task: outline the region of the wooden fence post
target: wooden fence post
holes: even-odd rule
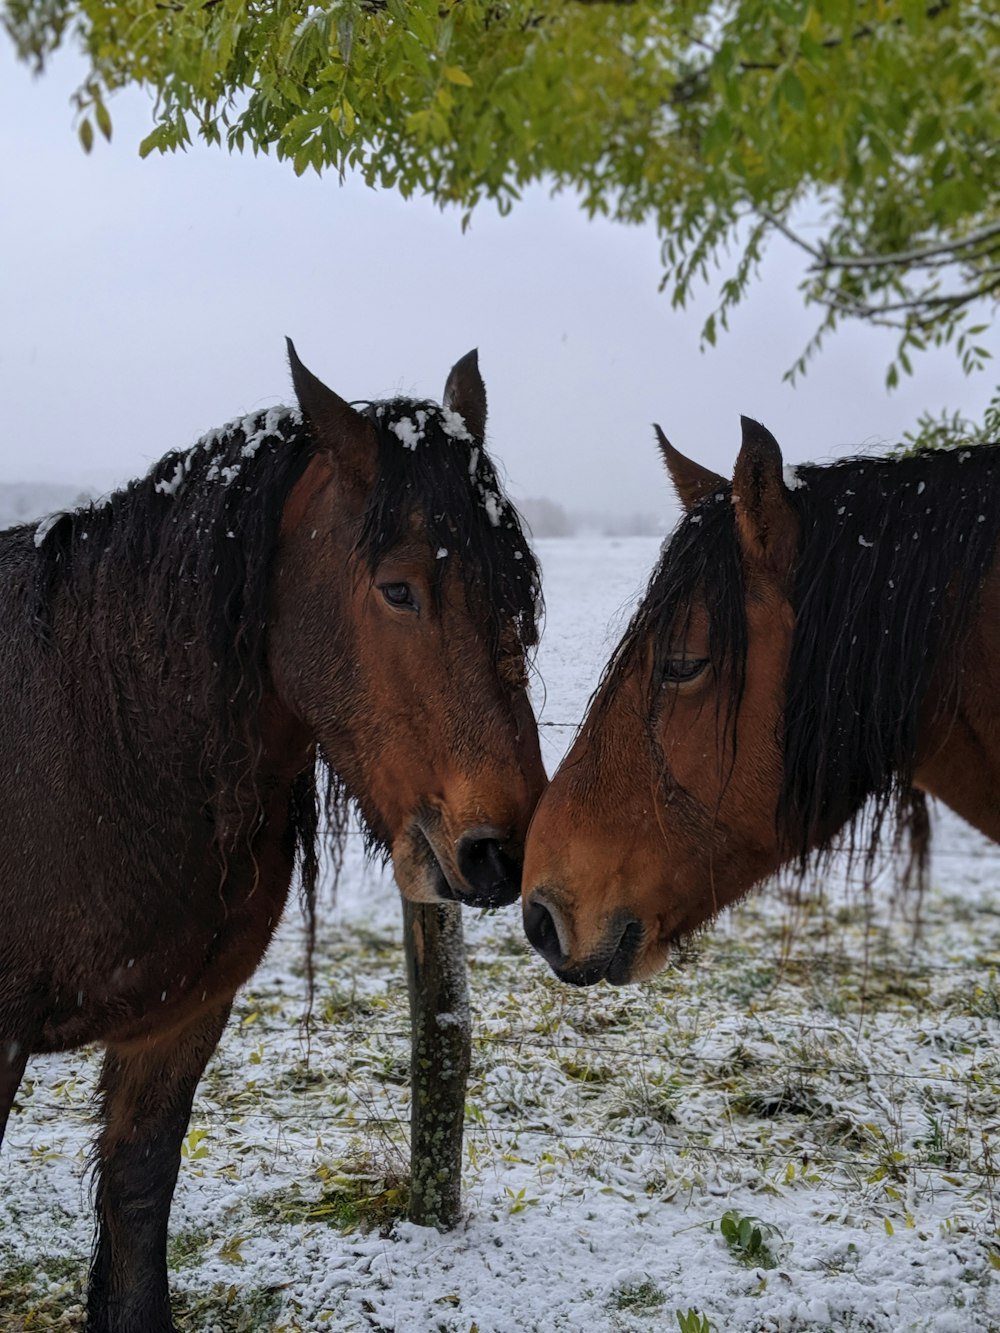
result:
[[[461,1217],[461,1187],[465,1096],[471,1056],[471,1030],[466,959],[460,905],[403,902],[404,938],[411,1017],[411,1174],[409,1220],[446,1231],[456,1226]]]

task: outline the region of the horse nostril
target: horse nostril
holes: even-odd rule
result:
[[[543,903],[536,899],[525,906],[523,914],[523,922],[526,935],[532,945],[552,967],[557,967],[564,959],[558,931],[552,914]]]
[[[457,851],[458,870],[471,890],[464,897],[468,903],[483,906],[500,906],[513,902],[520,894],[521,866],[505,851],[498,838],[471,834],[460,839]]]

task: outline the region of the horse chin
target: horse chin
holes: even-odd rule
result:
[[[619,980],[609,974],[607,979],[613,984],[635,984],[649,979],[664,969],[668,963],[677,959],[677,944],[655,941],[636,958],[627,976]]]
[[[409,901],[429,904],[459,901],[458,896],[452,887],[430,842],[418,824],[414,821],[392,844],[392,858],[395,879],[403,897]]]

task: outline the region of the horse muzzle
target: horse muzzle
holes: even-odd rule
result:
[[[455,842],[445,836],[440,817],[418,817],[393,847],[393,860],[397,881],[404,897],[415,901],[432,902],[450,901],[483,908],[494,908],[509,905],[519,898],[521,890],[521,863],[518,849],[502,831],[489,826],[466,829]]]
[[[531,893],[523,908],[524,930],[529,941],[548,963],[559,979],[571,985],[590,986],[604,979],[614,986],[631,982],[642,946],[644,933],[642,923],[626,911],[615,912],[609,917],[598,945],[582,960],[573,960],[571,919],[558,900],[558,892],[541,887]]]

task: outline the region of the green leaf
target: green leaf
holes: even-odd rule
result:
[[[465,87],[473,87],[473,81],[463,69],[453,65],[445,65],[442,69],[442,73],[445,79],[450,83]]]
[[[97,98],[94,103],[94,110],[96,122],[99,129],[106,141],[110,142],[112,138],[112,122],[109,113],[103,100]]]
[[[94,135],[93,128],[89,119],[84,118],[79,125],[78,133],[81,144],[85,153],[89,154],[92,150]]]
[[[782,77],[780,84],[780,92],[782,97],[788,105],[798,112],[804,111],[806,107],[806,95],[804,86],[793,70],[787,69]]]

